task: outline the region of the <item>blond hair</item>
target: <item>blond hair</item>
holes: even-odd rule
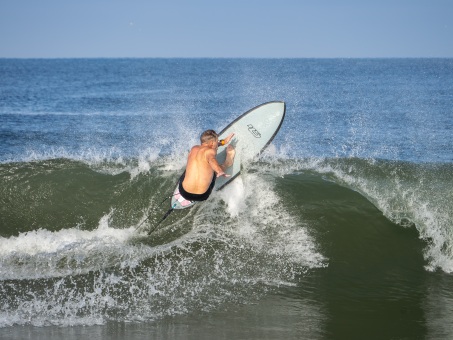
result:
[[[201,144],[207,143],[212,140],[214,140],[215,141],[218,137],[217,133],[213,130],[207,130],[202,133],[200,138]]]

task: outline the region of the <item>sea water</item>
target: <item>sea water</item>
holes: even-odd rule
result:
[[[91,339],[191,338],[270,338],[337,339],[370,338],[453,338],[453,295],[453,59],[0,59],[0,339],[44,338]],[[170,194],[185,165],[188,151],[206,128],[219,131],[239,115],[257,105],[274,100],[286,101],[287,109],[282,128],[264,154],[242,167],[242,174],[233,183],[190,210],[173,213],[151,236],[147,234],[169,207],[163,200]]]

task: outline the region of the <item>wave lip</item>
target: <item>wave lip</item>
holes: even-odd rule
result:
[[[287,160],[283,162],[286,166],[286,171],[313,171],[338,184],[359,192],[378,208],[389,220],[403,227],[415,227],[419,234],[420,238],[426,242],[425,257],[428,263],[425,268],[430,271],[440,269],[447,273],[453,273],[453,212],[451,208],[453,204],[453,180],[453,164],[428,163],[418,164],[406,162],[370,159],[349,158],[315,159],[301,160]]]

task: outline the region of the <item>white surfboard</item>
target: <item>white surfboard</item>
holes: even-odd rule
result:
[[[215,190],[220,190],[236,178],[240,173],[241,165],[250,161],[264,150],[272,141],[282,125],[285,116],[286,106],[284,102],[278,101],[274,101],[262,104],[246,112],[237,118],[219,133],[219,139],[224,139],[231,133],[235,134],[230,144],[234,146],[236,151],[233,165],[224,171],[231,177],[220,177],[216,179]],[[185,200],[179,193],[178,184],[172,195],[171,206],[172,209],[183,209],[193,206],[196,202]],[[219,146],[216,158],[221,165],[225,160],[226,154],[226,146]]]

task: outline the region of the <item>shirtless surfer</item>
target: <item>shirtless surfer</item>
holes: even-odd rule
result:
[[[230,142],[234,135],[233,133],[223,140],[219,142],[217,133],[213,130],[208,130],[203,132],[200,139],[202,145],[197,145],[192,148],[189,154],[186,169],[179,182],[179,192],[186,200],[193,201],[202,201],[207,199],[210,195],[214,187],[216,178],[221,176],[230,177],[224,171],[233,164],[235,153],[235,149],[230,145],[227,146],[226,152],[227,154],[224,164],[219,164],[216,158],[217,150],[219,145],[225,145]]]

